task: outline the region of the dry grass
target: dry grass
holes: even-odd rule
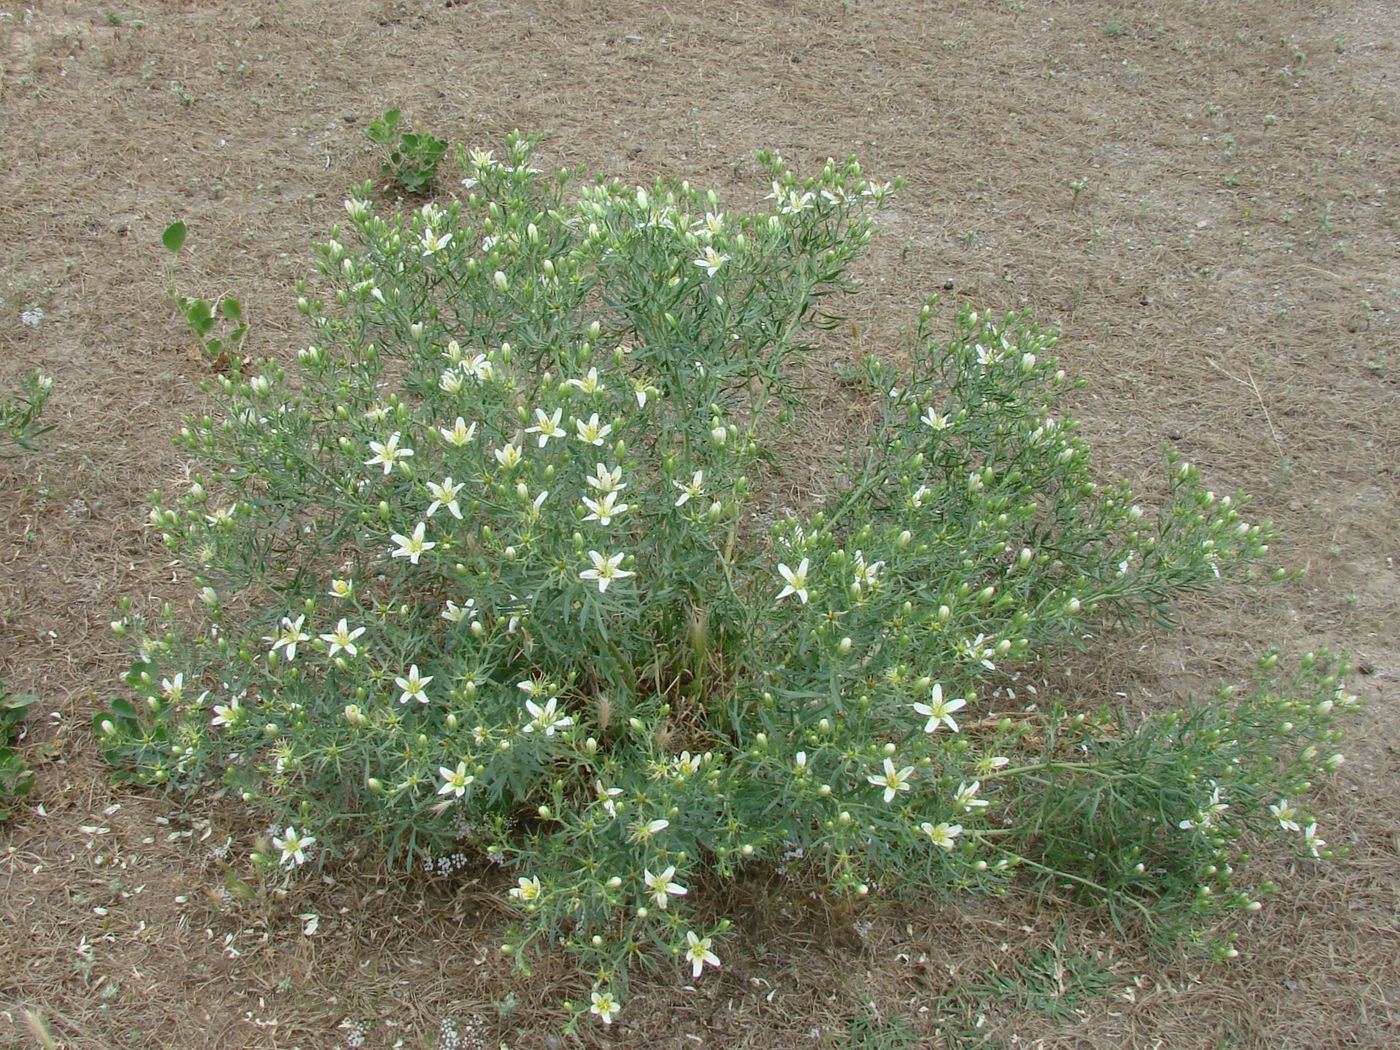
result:
[[[951,281],[944,306],[1030,307],[1061,330],[1065,366],[1093,380],[1075,404],[1106,467],[1152,488],[1161,443],[1171,442],[1223,488],[1243,486],[1285,530],[1278,561],[1311,569],[1301,585],[1199,601],[1170,637],[1117,637],[1071,668],[1067,689],[1154,704],[1238,671],[1266,643],[1295,653],[1323,643],[1357,653],[1363,712],[1343,771],[1318,804],[1325,831],[1353,852],[1320,872],[1267,856],[1283,891],[1242,933],[1240,964],[1221,968],[1169,956],[1048,902],[941,901],[884,914],[827,914],[769,884],[723,888],[748,936],[696,991],[678,989],[669,974],[643,984],[615,1029],[584,1034],[589,1046],[841,1047],[861,1017],[906,1029],[921,1046],[951,1045],[950,997],[1045,946],[1058,923],[1071,922],[1071,943],[1122,981],[1065,1022],[1008,1003],[985,1004],[987,1045],[1063,1047],[1380,1047],[1400,1043],[1400,810],[1397,478],[1400,461],[1400,297],[1396,46],[1400,9],[1381,1],[924,3],[902,0],[639,3],[628,0],[356,0],[214,5],[40,1],[0,6],[0,390],[33,366],[56,377],[45,454],[0,466],[0,675],[44,700],[26,745],[50,745],[30,807],[0,833],[0,1045],[23,1047],[326,1047],[346,1045],[347,1021],[365,1025],[365,1046],[437,1046],[441,1020],[454,1019],[463,1045],[555,1046],[560,992],[578,985],[560,960],[515,979],[495,950],[504,922],[497,871],[405,882],[343,871],[284,900],[227,892],[258,829],[239,811],[114,792],[85,724],[118,684],[123,655],[106,628],[118,597],[178,594],[165,559],[143,530],[146,491],[181,471],[167,439],[184,413],[198,410],[200,369],[169,303],[160,229],[179,216],[192,230],[177,280],[191,295],[237,294],[254,320],[253,348],[279,354],[303,341],[290,291],[347,190],[376,170],[360,132],[383,109],[399,104],[418,126],[455,141],[491,141],[513,127],[552,130],[548,159],[643,181],[661,173],[717,185],[733,201],[756,201],[751,152],[774,146],[799,167],[856,151],[870,173],[906,175],[910,186],[860,270],[867,289],[816,376],[868,351],[889,352],[926,293]],[[794,463],[793,492],[809,489],[823,462]],[[815,407],[839,420],[850,408],[830,393]],[[37,329],[19,321],[31,305],[46,311]]]

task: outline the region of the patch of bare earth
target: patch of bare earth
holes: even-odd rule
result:
[[[890,352],[927,293],[952,282],[941,307],[1030,308],[1060,331],[1064,366],[1091,381],[1075,402],[1107,475],[1128,475],[1151,494],[1164,441],[1283,528],[1277,563],[1309,568],[1302,583],[1258,592],[1226,592],[1183,608],[1183,629],[1158,637],[1117,635],[1069,670],[1079,695],[1150,706],[1241,673],[1267,644],[1294,656],[1320,644],[1356,653],[1353,686],[1365,699],[1342,771],[1316,804],[1324,833],[1351,853],[1327,867],[1263,856],[1282,889],[1241,931],[1239,962],[1222,967],[1168,955],[1054,901],[941,900],[898,909],[832,914],[775,884],[717,887],[709,905],[738,916],[745,935],[693,991],[667,972],[638,986],[612,1030],[585,1026],[588,1046],[838,1047],[862,1027],[904,1028],[921,1046],[1168,1047],[1379,1047],[1400,1044],[1400,708],[1397,466],[1400,462],[1400,241],[1397,8],[1374,0],[1108,3],[1095,0],[940,5],[894,0],[637,3],[632,0],[356,0],[210,5],[39,1],[0,9],[0,391],[35,366],[55,377],[50,433],[39,457],[0,463],[0,676],[43,699],[24,744],[40,771],[30,805],[0,832],[0,1044],[38,1046],[27,1011],[64,1047],[295,1047],[452,1045],[529,1047],[558,1045],[559,999],[583,987],[562,959],[515,978],[496,950],[505,921],[501,874],[487,867],[410,881],[339,869],[281,899],[244,896],[242,860],[260,830],[237,808],[130,794],[110,787],[88,721],[119,685],[124,653],[106,627],[119,596],[176,597],[184,591],[143,526],[147,491],[181,475],[168,437],[200,404],[200,366],[171,307],[160,230],[178,216],[192,231],[174,281],[189,295],[237,294],[254,320],[253,349],[282,355],[306,339],[293,310],[293,286],[348,190],[376,171],[361,131],[383,109],[400,105],[418,126],[455,141],[491,144],[512,127],[552,131],[547,159],[646,182],[660,173],[715,185],[733,202],[757,201],[751,153],[774,146],[799,168],[855,151],[871,174],[907,176],[910,185],[858,273],[866,288],[817,371],[868,352]],[[1021,1001],[950,999],[1043,949],[1063,922],[1075,951],[1114,977],[1112,991],[1075,1000],[1062,1020]],[[791,468],[795,494],[820,474],[816,460]],[[833,393],[816,407],[841,419],[854,409]]]

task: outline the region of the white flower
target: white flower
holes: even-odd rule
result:
[[[494,376],[494,367],[485,354],[479,353],[470,360],[462,365],[463,372],[468,376],[482,382],[490,381]]]
[[[809,570],[809,559],[804,557],[795,572],[785,564],[780,563],[778,567],[779,574],[786,582],[784,589],[777,595],[777,601],[791,594],[797,594],[802,604],[806,604],[810,598],[807,588],[807,574]]]
[[[353,581],[346,579],[332,578],[329,593],[330,596],[341,599],[350,599],[353,595]]]
[[[428,257],[445,248],[450,244],[453,238],[453,234],[449,232],[440,236],[435,235],[431,228],[425,228],[422,237],[423,256]]]
[[[305,615],[301,615],[294,621],[284,615],[281,622],[282,632],[274,638],[266,636],[262,640],[272,643],[272,653],[282,648],[288,662],[294,661],[297,649],[299,643],[310,640],[311,636],[301,631],[306,618]]]
[[[460,623],[464,618],[474,621],[478,616],[474,599],[468,598],[461,606],[449,599],[445,602],[444,609],[440,614],[441,618],[451,623]]]
[[[587,423],[580,419],[575,420],[576,431],[578,440],[593,446],[602,446],[612,431],[612,424],[600,424],[598,413],[593,413]]]
[[[614,787],[610,788],[605,788],[601,780],[595,780],[595,790],[599,801],[610,818],[617,818],[617,809],[613,799],[622,794],[622,789]]]
[[[367,631],[363,625],[350,632],[346,618],[341,618],[333,631],[318,637],[329,644],[328,658],[334,658],[339,652],[343,651],[352,658],[356,656],[358,651],[354,641]]]
[[[457,369],[451,368],[442,373],[439,380],[439,388],[444,392],[450,395],[456,395],[462,391],[464,383],[464,377]]]
[[[494,450],[493,454],[499,465],[506,469],[512,469],[522,461],[522,450],[520,445],[512,443],[502,448]]]
[[[444,782],[437,792],[442,795],[451,794],[458,798],[463,797],[467,789],[474,781],[474,776],[468,774],[465,761],[459,761],[455,770],[444,766],[439,768],[439,773]]]
[[[232,727],[241,719],[243,712],[238,697],[233,697],[227,705],[213,705],[214,717],[211,723],[215,726],[225,726]]]
[[[539,728],[548,737],[552,737],[557,729],[567,729],[575,724],[571,716],[562,715],[557,712],[557,698],[551,697],[545,705],[541,706],[532,700],[526,700],[526,707],[533,720],[522,728],[522,732],[530,733]]]
[[[963,829],[960,824],[949,824],[943,821],[936,825],[924,821],[920,826],[922,831],[926,834],[934,845],[949,851],[954,850],[956,837],[962,833]]]
[[[1313,857],[1320,857],[1322,848],[1326,847],[1327,843],[1317,835],[1317,823],[1311,823],[1303,829],[1303,844],[1309,851]]]
[[[612,580],[634,576],[635,572],[619,569],[620,565],[625,556],[624,551],[607,557],[596,551],[589,551],[588,555],[593,565],[592,569],[582,570],[578,579],[596,581],[600,592],[604,593]]]
[[[525,432],[538,434],[537,443],[539,448],[544,448],[551,438],[561,438],[566,436],[566,431],[559,425],[562,417],[562,409],[556,409],[551,417],[538,407],[534,411],[538,425],[527,428]]]
[[[1302,830],[1298,822],[1298,811],[1290,804],[1288,799],[1281,799],[1277,804],[1271,804],[1269,808],[1276,818],[1283,830],[1298,832]]]
[[[598,1016],[605,1025],[611,1025],[614,1015],[620,1012],[620,1005],[611,993],[607,991],[600,992],[592,991],[590,1013]]]
[[[855,571],[855,583],[858,588],[873,585],[879,572],[884,565],[882,560],[867,565],[862,551],[858,550],[854,553]]]
[[[982,784],[981,780],[975,780],[970,784],[965,780],[958,784],[958,790],[953,793],[953,805],[967,812],[991,805],[985,798],[978,798],[976,793],[982,789]]]
[[[445,507],[454,518],[462,521],[462,515],[458,501],[458,495],[465,486],[464,482],[454,484],[452,476],[446,476],[441,483],[427,482],[427,488],[433,499],[426,511],[426,516],[430,519],[439,507]]]
[[[398,548],[391,553],[393,558],[407,557],[412,565],[419,565],[419,558],[427,551],[435,547],[437,543],[425,541],[425,522],[419,522],[410,537],[395,533],[390,536],[391,540],[397,544]]]
[[[719,252],[711,246],[707,246],[704,250],[701,257],[693,260],[694,265],[698,266],[705,270],[708,277],[713,277],[721,267],[725,263],[731,258],[727,255]]]
[[[294,827],[288,826],[281,837],[274,836],[272,840],[274,847],[281,851],[280,863],[292,866],[299,866],[305,862],[305,850],[316,842],[315,838],[308,835],[304,836],[299,834]]]
[[[919,488],[910,496],[910,505],[915,509],[921,509],[925,500],[932,492],[927,485],[921,484]]]
[[[948,424],[948,416],[938,414],[932,407],[928,407],[921,418],[921,421],[935,431],[940,431],[946,428]]]
[[[471,442],[475,435],[477,425],[474,421],[468,426],[462,416],[458,416],[452,428],[438,428],[438,431],[445,443],[458,447],[462,447]]]
[[[617,493],[609,492],[596,501],[584,496],[582,501],[586,508],[592,511],[583,520],[588,521],[595,520],[604,526],[609,525],[613,517],[619,516],[631,507],[627,504],[616,505]]]
[[[974,765],[974,771],[983,776],[989,775],[996,770],[1009,765],[1010,759],[1004,756],[983,756]]]
[[[1221,790],[1219,786],[1215,786],[1209,801],[1205,807],[1197,812],[1194,818],[1181,820],[1177,826],[1184,830],[1212,827],[1216,818],[1229,808],[1228,804],[1222,801]]]
[[[669,821],[665,819],[654,819],[647,822],[639,822],[632,825],[629,830],[629,841],[636,843],[646,842],[662,831],[669,827]]]
[[[940,682],[934,684],[931,695],[931,704],[917,703],[911,705],[915,711],[928,719],[925,728],[925,733],[935,733],[941,724],[945,724],[954,732],[958,732],[959,728],[952,714],[966,706],[966,700],[961,698],[945,700]]]
[[[672,482],[673,486],[680,490],[680,495],[673,505],[678,508],[682,506],[692,498],[699,498],[703,493],[704,471],[696,470],[689,485],[676,480]]]
[[[657,908],[665,910],[668,904],[669,896],[679,896],[684,895],[688,892],[686,888],[677,883],[671,881],[675,874],[675,868],[673,864],[659,873],[653,874],[648,869],[644,869],[644,881]]]
[[[542,892],[542,887],[538,877],[518,877],[516,886],[509,891],[509,895],[525,903],[529,903],[538,899]]]
[[[685,951],[685,958],[691,963],[693,971],[692,978],[697,979],[701,974],[704,966],[708,964],[718,968],[721,964],[720,959],[711,951],[712,937],[699,937],[692,931],[687,931],[687,947]]]
[[[628,486],[621,481],[622,473],[620,466],[609,469],[599,462],[595,467],[595,476],[585,478],[587,484],[601,494],[620,491]]]
[[[899,792],[908,792],[910,788],[909,781],[915,772],[912,765],[896,771],[892,761],[887,756],[884,760],[884,774],[868,775],[867,780],[870,784],[884,788],[884,800],[886,804],[891,803]]]
[[[370,447],[375,455],[364,463],[367,467],[382,463],[384,475],[389,475],[396,465],[402,465],[402,461],[415,455],[414,450],[408,447],[399,448],[400,432],[394,432],[385,443],[370,441]]]
[[[567,385],[589,395],[605,391],[606,387],[600,382],[596,367],[590,369],[583,379],[574,378],[567,381]]]
[[[416,664],[412,664],[407,677],[396,676],[394,682],[402,691],[398,702],[405,705],[410,699],[414,699],[423,704],[429,703],[425,687],[432,681],[434,676],[421,677]]]
[[[170,703],[177,703],[183,698],[183,671],[176,674],[173,680],[162,678],[161,689],[164,696]]]

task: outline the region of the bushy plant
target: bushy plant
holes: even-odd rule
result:
[[[1096,484],[1074,422],[1053,410],[1069,382],[1052,357],[1053,337],[1024,318],[960,313],[946,342],[934,335],[932,305],[922,309],[902,361],[868,359],[851,380],[873,401],[875,422],[798,512],[785,511],[771,485],[805,415],[795,366],[895,186],[868,181],[853,160],[801,180],[770,155],[771,210],[737,216],[685,182],[640,189],[535,171],[530,138],[512,135],[502,155],[466,154],[463,198],[381,215],[363,192],[345,203],[350,225],[318,248],[321,291],[300,290],[315,336],[289,370],[272,360],[211,382],[214,407],[178,436],[198,475],[186,492],[156,499],[150,522],[192,575],[203,608],[193,625],[171,611],[150,625],[127,606],[117,626],[139,647],[124,697],[95,722],[120,775],[186,790],[217,783],[276,823],[253,855],[266,872],[367,854],[405,868],[471,850],[509,866],[520,920],[503,949],[521,960],[557,942],[576,953],[593,986],[575,1014],[614,1020],[631,967],[671,959],[688,981],[720,964],[727,921],[696,919],[691,889],[748,865],[797,860],[828,892],[861,898],[949,887],[999,889],[1018,871],[1209,931],[1221,911],[1255,904],[1229,875],[1242,830],[1270,823],[1302,828],[1295,798],[1329,759],[1339,668],[1321,656],[1298,682],[1134,724],[1060,700],[992,698],[1020,670],[1118,618],[1165,617],[1170,598],[1248,568],[1265,551],[1270,530],[1241,518],[1243,500],[1206,492],[1192,467],[1169,457],[1170,492],[1152,514],[1124,486]]]
[[[0,457],[11,458],[37,451],[36,438],[52,429],[52,424],[41,424],[40,418],[52,388],[52,379],[37,370],[24,377],[21,391],[17,394],[0,400]]]
[[[435,182],[438,165],[448,150],[448,143],[430,134],[409,132],[399,110],[393,109],[372,120],[366,132],[366,138],[380,147],[387,157],[381,166],[381,173],[388,180],[387,187],[402,195],[415,195],[427,193]]]

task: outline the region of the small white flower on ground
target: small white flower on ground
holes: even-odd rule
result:
[[[682,506],[691,499],[700,497],[703,493],[704,471],[698,470],[693,473],[692,481],[688,484],[677,481],[672,482],[673,486],[677,488],[681,493],[673,505],[678,508]]]
[[[634,576],[635,572],[619,569],[620,564],[626,555],[622,552],[607,557],[596,551],[588,551],[589,556],[594,568],[584,570],[579,573],[580,580],[596,581],[600,593],[604,593],[612,580]]]
[[[711,951],[712,937],[700,937],[692,931],[687,931],[687,947],[685,951],[685,956],[692,966],[692,978],[697,980],[706,964],[716,967],[721,965],[719,958]]]
[[[1269,808],[1276,818],[1283,830],[1298,832],[1302,830],[1298,820],[1298,811],[1290,803],[1288,799],[1281,799],[1277,804],[1271,804]]]
[[[556,731],[573,727],[574,721],[571,716],[559,714],[557,710],[557,698],[551,697],[543,707],[532,700],[526,700],[526,707],[533,720],[522,728],[522,732],[530,733],[537,729],[541,730],[547,737],[552,737]]]
[[[537,440],[537,446],[544,449],[551,438],[561,438],[566,437],[567,433],[560,424],[562,417],[562,409],[556,409],[552,415],[546,414],[541,408],[534,408],[537,426],[526,428],[526,433],[533,433],[538,435]]]
[[[810,566],[809,559],[804,557],[795,572],[785,564],[779,563],[778,572],[785,582],[785,587],[777,596],[778,601],[791,594],[798,596],[802,604],[806,604],[809,599],[807,576]]]
[[[403,705],[412,699],[424,704],[428,703],[428,698],[426,692],[426,686],[433,681],[434,676],[421,676],[416,664],[412,664],[408,676],[396,676],[394,680],[396,685],[402,692],[398,702]]]
[[[659,818],[649,821],[636,823],[630,826],[629,841],[636,843],[640,843],[648,841],[662,831],[669,827],[669,820]]]
[[[595,446],[602,446],[612,431],[611,424],[600,423],[598,413],[593,413],[587,422],[580,419],[575,420],[578,441]]]
[[[477,426],[475,421],[468,426],[462,416],[458,416],[452,428],[438,428],[438,431],[445,443],[458,447],[462,447],[470,443],[474,438]]]
[[[867,564],[862,551],[857,550],[853,557],[855,565],[855,577],[854,581],[857,587],[861,588],[873,585],[876,581],[878,574],[885,564],[882,560]]]
[[[1320,857],[1322,849],[1327,845],[1326,841],[1318,836],[1316,823],[1311,823],[1303,829],[1303,844],[1314,857]]]
[[[419,522],[410,537],[395,533],[389,538],[399,546],[392,553],[393,558],[408,558],[411,564],[418,565],[420,557],[427,551],[435,547],[437,543],[425,541],[425,522]]]
[[[366,628],[362,626],[349,631],[346,618],[341,618],[333,631],[329,633],[320,635],[320,639],[328,643],[328,657],[333,658],[342,651],[352,658],[357,655],[358,649],[354,643],[356,639],[365,633]]]
[[[581,379],[575,378],[567,381],[567,385],[572,387],[586,394],[590,395],[602,392],[608,388],[600,382],[596,368],[590,368],[586,376]]]
[[[685,895],[688,891],[685,887],[671,881],[676,873],[673,865],[656,874],[651,873],[648,869],[644,869],[644,881],[656,907],[663,910],[667,909],[669,897]]]
[[[454,235],[450,232],[437,236],[431,228],[426,228],[422,236],[423,257],[428,257],[445,248],[450,244]]]
[[[516,886],[509,891],[510,896],[519,900],[524,903],[534,902],[539,898],[542,892],[542,887],[538,877],[518,877]]]
[[[869,783],[884,789],[884,800],[886,804],[891,803],[899,792],[908,792],[910,788],[909,781],[914,773],[914,766],[907,766],[897,771],[891,759],[887,757],[884,761],[884,774],[867,775],[867,779]]]
[[[980,787],[980,781],[975,780],[970,784],[961,781],[953,797],[953,805],[962,810],[966,811],[989,806],[989,801],[977,797]]]
[[[272,642],[272,653],[282,648],[288,662],[294,661],[299,642],[310,641],[311,636],[301,630],[305,620],[305,615],[300,615],[293,622],[289,617],[283,616],[281,624],[281,633],[274,638],[265,636],[264,641]]]
[[[582,520],[589,521],[597,520],[600,525],[608,526],[613,518],[619,516],[631,507],[627,504],[616,505],[617,493],[609,492],[596,501],[586,497],[582,497],[582,503],[591,512]]]
[[[726,254],[721,253],[711,246],[707,246],[704,250],[701,257],[693,260],[693,264],[704,269],[709,277],[713,277],[718,271],[731,258]]]
[[[369,446],[375,455],[365,462],[366,466],[382,464],[384,476],[389,475],[396,465],[402,465],[403,461],[415,455],[413,448],[408,447],[400,448],[399,441],[401,436],[400,432],[394,432],[386,443],[382,443],[371,441]]]
[[[464,374],[481,382],[489,382],[494,376],[494,368],[491,361],[484,354],[478,353],[468,362],[464,362],[462,366]]]
[[[465,486],[465,483],[454,483],[452,476],[446,476],[441,483],[431,482],[426,483],[428,490],[433,499],[426,511],[426,516],[430,519],[439,507],[445,507],[454,518],[461,520],[462,515],[458,501],[458,495]]]
[[[238,698],[234,696],[227,705],[213,705],[214,715],[211,725],[232,727],[241,719],[243,711]]]
[[[522,450],[520,445],[513,443],[493,451],[493,455],[500,466],[507,469],[511,469],[519,465],[522,460]]]
[[[441,618],[451,623],[460,623],[464,618],[471,621],[476,619],[478,614],[475,608],[475,600],[469,598],[461,605],[449,599],[445,602],[444,609],[440,614]]]
[[[960,824],[950,824],[944,821],[936,825],[929,822],[923,822],[920,827],[934,845],[945,850],[950,851],[955,848],[955,840],[964,830]]]
[[[279,837],[274,836],[272,840],[273,844],[281,853],[280,863],[292,866],[301,866],[305,861],[305,850],[317,841],[313,836],[299,834],[294,827],[289,826],[285,830],[283,836]]]
[[[610,1025],[616,1014],[620,1012],[620,1005],[611,993],[607,991],[600,992],[592,991],[590,1013],[599,1017],[605,1025]]]
[[[924,732],[935,733],[941,724],[945,724],[954,732],[958,732],[959,728],[952,714],[966,706],[966,699],[944,699],[941,683],[935,683],[932,690],[930,704],[916,703],[912,705],[914,711],[928,719]]]
[[[921,422],[935,431],[940,431],[946,428],[948,424],[948,416],[938,414],[931,406],[925,412],[921,418]]]
[[[451,794],[458,798],[463,797],[467,789],[474,781],[474,777],[468,773],[465,761],[460,761],[455,770],[444,766],[439,768],[439,773],[444,781],[437,793],[442,795]]]
[[[183,698],[183,671],[175,675],[174,679],[162,679],[161,686],[162,693],[166,699],[172,703],[177,703]]]
[[[343,599],[350,599],[353,595],[353,580],[335,578],[331,580],[329,595],[336,598]]]
[[[622,475],[621,467],[606,468],[601,462],[595,465],[595,475],[585,478],[588,485],[602,495],[612,492],[619,492],[627,487],[626,483],[621,481]]]

